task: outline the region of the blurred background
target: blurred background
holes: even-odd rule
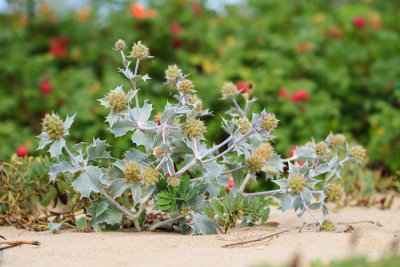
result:
[[[120,54],[112,50],[114,42],[121,37],[130,46],[139,39],[149,47],[154,59],[141,64],[140,74],[148,73],[152,79],[142,86],[140,99],[148,98],[160,112],[172,93],[164,84],[164,70],[171,64],[177,64],[194,82],[205,107],[213,111],[215,116],[207,118],[208,131],[206,138],[211,142],[220,142],[224,137],[220,128],[221,116],[232,104],[221,100],[220,88],[225,81],[232,81],[240,86],[245,82],[255,82],[253,93],[259,100],[254,107],[254,111],[266,110],[277,114],[280,124],[276,132],[275,150],[287,157],[292,147],[309,141],[311,136],[318,141],[325,138],[330,131],[345,134],[351,144],[356,141],[367,148],[369,159],[368,167],[385,175],[397,174],[400,169],[400,1],[392,0],[327,1],[315,0],[237,0],[225,1],[153,0],[136,2],[119,0],[62,0],[53,1],[28,0],[10,1],[0,0],[0,160],[8,160],[13,153],[35,155],[41,126],[41,119],[46,112],[53,111],[63,116],[77,112],[77,118],[70,131],[70,142],[90,142],[94,136],[109,140],[114,155],[118,156],[132,145],[129,138],[112,139],[104,119],[108,112],[96,101],[121,83],[128,90],[129,85],[117,70],[121,63]]]

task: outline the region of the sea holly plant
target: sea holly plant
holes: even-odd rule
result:
[[[113,48],[122,56],[122,67],[118,70],[131,82],[131,88],[117,87],[111,90],[99,102],[110,111],[106,120],[116,138],[126,135],[131,135],[132,145],[120,159],[112,157],[104,140],[96,139],[89,145],[82,143],[74,144],[72,153],[64,139],[75,117],[67,117],[64,122],[57,114],[46,115],[42,122],[43,132],[39,135],[40,141],[39,150],[49,145],[50,155],[58,160],[63,151],[67,153],[69,160],[62,160],[52,165],[49,172],[51,181],[56,181],[59,174],[68,173],[75,175],[71,186],[90,202],[87,212],[90,225],[96,230],[119,228],[123,220],[131,220],[138,231],[144,229],[173,228],[194,234],[216,234],[218,229],[224,232],[239,223],[261,223],[268,219],[269,209],[258,196],[271,196],[280,201],[280,209],[284,211],[290,209],[299,210],[299,217],[306,211],[311,213],[323,230],[333,229],[332,223],[324,223],[313,214],[312,209],[322,209],[326,216],[328,212],[326,202],[340,200],[343,191],[336,178],[340,178],[340,169],[346,161],[361,162],[365,156],[365,150],[360,146],[348,146],[343,135],[329,135],[326,140],[317,143],[313,141],[302,147],[298,147],[290,158],[283,159],[274,151],[272,134],[279,122],[275,114],[265,111],[250,114],[251,106],[256,100],[249,91],[238,90],[231,81],[222,86],[222,100],[232,102],[233,106],[227,113],[229,117],[223,119],[222,128],[228,136],[222,143],[207,146],[205,136],[207,128],[202,118],[211,114],[203,105],[201,99],[197,96],[195,83],[176,65],[170,65],[165,72],[165,86],[172,90],[174,99],[166,104],[163,112],[154,114],[152,105],[146,100],[139,101],[139,86],[144,87],[150,76],[139,74],[139,66],[147,59],[151,58],[149,49],[139,41],[133,45],[129,56],[125,55],[126,43],[119,39]],[[245,193],[246,185],[262,177],[273,180],[280,188],[272,191]],[[146,219],[152,209],[166,212],[169,217],[148,226]],[[343,148],[348,155],[340,161],[338,153]],[[133,66],[131,58],[135,61]]]

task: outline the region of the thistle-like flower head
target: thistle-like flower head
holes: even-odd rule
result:
[[[54,114],[50,115],[46,113],[45,117],[42,122],[42,131],[48,134],[49,138],[53,140],[59,140],[65,133],[65,127],[64,122],[60,119],[58,115]]]
[[[301,175],[293,175],[289,177],[288,182],[288,186],[292,191],[294,193],[299,193],[303,192],[304,187],[306,186],[306,182],[305,178]]]
[[[257,148],[256,153],[257,154],[261,156],[265,161],[268,161],[272,156],[274,152],[274,150],[273,146],[269,143],[263,143]]]
[[[344,144],[346,140],[344,135],[342,134],[336,134],[332,136],[329,141],[331,145],[335,147],[339,147],[343,145]]]
[[[336,229],[336,225],[332,222],[328,220],[324,220],[322,224],[321,225],[319,230],[322,231],[335,231]]]
[[[139,164],[135,161],[130,161],[125,165],[124,172],[123,170],[125,177],[126,181],[134,185],[142,178],[141,175],[141,169]]]
[[[343,187],[339,185],[333,184],[331,184],[327,186],[325,196],[326,194],[326,198],[325,201],[328,202],[336,202],[343,198]]]
[[[138,43],[134,43],[134,46],[133,44],[132,49],[129,57],[133,57],[139,59],[139,60],[145,58],[150,57],[149,48],[143,44],[142,43],[141,41],[136,42]]]
[[[263,158],[259,155],[258,154],[254,154],[247,158],[247,166],[250,172],[253,173],[257,173],[261,171],[265,164],[265,162]]]
[[[236,86],[236,85],[231,82],[225,82],[225,83],[222,87],[221,91],[223,98],[223,99],[227,99],[234,98],[238,93]]]
[[[178,85],[178,90],[183,94],[188,94],[192,92],[194,87],[193,82],[187,79],[185,79],[183,80],[178,82],[177,87]]]
[[[365,159],[366,155],[366,150],[360,145],[354,145],[348,149],[348,155],[352,158],[356,160],[356,161],[360,163]]]
[[[201,137],[203,137],[204,132],[206,132],[206,128],[203,121],[200,121],[202,120],[192,118],[187,120],[184,125],[184,131],[187,137],[190,139]]]
[[[122,112],[127,109],[128,101],[128,99],[126,95],[123,91],[118,91],[112,91],[107,95],[108,103],[110,107],[113,112],[118,113]]]
[[[245,134],[249,131],[250,131],[252,126],[250,121],[249,119],[245,117],[242,117],[235,120],[235,124],[239,127],[240,127],[240,132],[241,134]]]
[[[157,169],[151,166],[148,166],[143,172],[143,179],[146,185],[152,185],[156,183],[158,181],[158,177],[159,173]]]
[[[126,48],[126,44],[124,40],[120,39],[119,40],[115,42],[114,46],[114,50],[121,52],[122,51]]]
[[[278,124],[278,120],[275,115],[276,114],[270,113],[268,113],[264,111],[265,112],[262,112],[260,120],[261,124],[261,127],[265,130],[269,131],[270,132],[274,130],[277,126]]]
[[[179,177],[175,176],[171,176],[168,181],[169,185],[172,185],[170,186],[175,187],[179,185],[181,180]]]
[[[170,81],[176,81],[182,78],[183,77],[183,73],[181,69],[179,69],[177,65],[169,65],[167,69],[166,71],[165,69],[165,78]]]
[[[328,147],[326,143],[324,142],[320,142],[316,144],[315,149],[315,153],[319,156],[325,156],[328,152]]]
[[[203,103],[201,99],[196,95],[191,95],[186,99],[187,103],[189,103],[193,105],[195,105],[195,111],[199,112],[201,111],[203,107]]]

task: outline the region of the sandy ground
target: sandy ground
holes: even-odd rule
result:
[[[24,230],[18,230],[13,227],[0,227],[0,234],[11,240],[35,240],[40,241],[42,245],[38,247],[26,245],[5,250],[2,266],[154,266],[252,266],[264,262],[278,264],[290,262],[294,255],[299,255],[302,266],[308,266],[311,261],[318,259],[325,262],[335,259],[362,254],[375,259],[390,251],[391,247],[395,240],[400,238],[400,201],[398,197],[390,210],[382,210],[377,208],[351,207],[346,207],[339,210],[331,210],[331,219],[338,223],[347,223],[365,220],[380,221],[382,227],[367,222],[352,224],[354,228],[353,233],[344,233],[345,225],[338,225],[338,231],[334,233],[318,232],[315,227],[306,227],[300,232],[296,230],[249,245],[243,245],[233,248],[222,248],[223,245],[243,240],[247,237],[255,238],[284,229],[301,226],[303,222],[313,223],[312,217],[307,213],[299,220],[294,212],[283,213],[275,209],[271,211],[270,220],[280,223],[277,227],[260,226],[253,228],[236,228],[226,235],[202,236],[186,236],[172,233],[124,232],[82,233],[71,230],[66,230],[57,235],[49,232],[32,232]]]

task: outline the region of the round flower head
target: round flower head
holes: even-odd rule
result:
[[[154,122],[160,125],[161,121],[161,118],[163,114],[162,112],[158,112],[155,116],[154,118]]]
[[[261,156],[265,161],[268,161],[272,156],[274,152],[274,149],[270,143],[263,143],[257,148],[256,153],[257,154]]]
[[[198,119],[192,119],[194,118],[187,120],[184,126],[184,131],[186,135],[189,139],[191,139],[199,137],[203,137],[204,132],[206,132],[206,128],[203,121],[202,121]]]
[[[165,154],[166,153],[159,148],[160,147],[155,147],[153,151],[153,155],[157,158],[162,158]]]
[[[322,231],[335,231],[336,229],[336,225],[332,222],[328,220],[325,220],[321,225],[319,230]]]
[[[272,131],[277,127],[278,123],[278,121],[275,115],[276,114],[263,112],[261,119],[261,127],[266,130],[268,131]]]
[[[108,104],[113,112],[118,113],[122,112],[122,111],[126,110],[128,103],[128,98],[123,91],[118,91],[114,90],[109,93],[106,98],[108,99]]]
[[[126,181],[132,184],[136,184],[141,178],[141,169],[139,164],[135,161],[130,161],[125,165],[124,172],[123,170],[125,177]]]
[[[46,114],[45,118],[43,119],[42,126],[42,131],[44,132],[48,135],[50,139],[55,140],[59,140],[65,133],[65,127],[64,122],[60,119],[58,115],[52,114],[53,115]]]
[[[158,174],[159,174],[158,170],[151,166],[149,166],[144,170],[143,175],[143,179],[146,185],[151,185],[155,184],[156,181],[158,181]]]
[[[175,176],[171,176],[169,179],[168,183],[173,187],[175,187],[179,185],[181,180],[180,178]]]
[[[121,52],[122,51],[126,48],[126,44],[124,40],[120,39],[116,42],[115,42],[114,46],[114,50]]]
[[[361,162],[365,159],[366,155],[366,151],[363,147],[359,145],[357,145],[350,147],[348,150],[348,155],[352,158],[359,162]]]
[[[324,142],[320,142],[316,144],[316,146],[315,151],[318,156],[324,156],[327,154],[328,150],[328,147]]]
[[[203,103],[201,99],[196,95],[191,95],[185,100],[189,103],[192,104],[196,104],[195,109],[195,111],[199,112],[201,111],[203,107]]]
[[[247,166],[250,172],[252,173],[256,173],[260,172],[263,167],[264,167],[265,163],[265,162],[262,157],[257,154],[254,154],[248,158],[247,161]]]
[[[293,193],[298,193],[302,192],[304,188],[306,185],[306,181],[304,177],[300,175],[293,175],[289,177],[288,182],[288,187],[291,189]]]
[[[183,76],[183,73],[181,69],[179,69],[177,65],[169,65],[167,70],[165,72],[165,78],[168,80],[176,81],[177,80]]]
[[[235,124],[239,127],[240,127],[240,133],[242,134],[246,134],[249,130],[250,132],[251,127],[251,123],[248,118],[240,118],[235,120]]]
[[[346,140],[344,135],[342,134],[336,134],[332,136],[329,142],[330,142],[331,145],[335,147],[339,147],[343,145],[345,143],[345,139]]]
[[[149,57],[149,48],[141,43],[141,41],[139,41],[133,45],[131,53],[129,57],[133,57],[139,59],[139,60],[146,57]]]
[[[334,184],[331,184],[327,186],[326,197],[325,201],[328,202],[336,202],[340,200],[342,198],[343,194],[343,190],[342,186]]]
[[[185,79],[186,80],[179,81],[177,87],[178,85],[178,90],[183,94],[188,94],[192,92],[194,87],[194,86],[191,80]]]
[[[236,86],[236,85],[231,82],[225,82],[221,90],[222,95],[224,99],[230,98],[234,98],[238,93]]]

